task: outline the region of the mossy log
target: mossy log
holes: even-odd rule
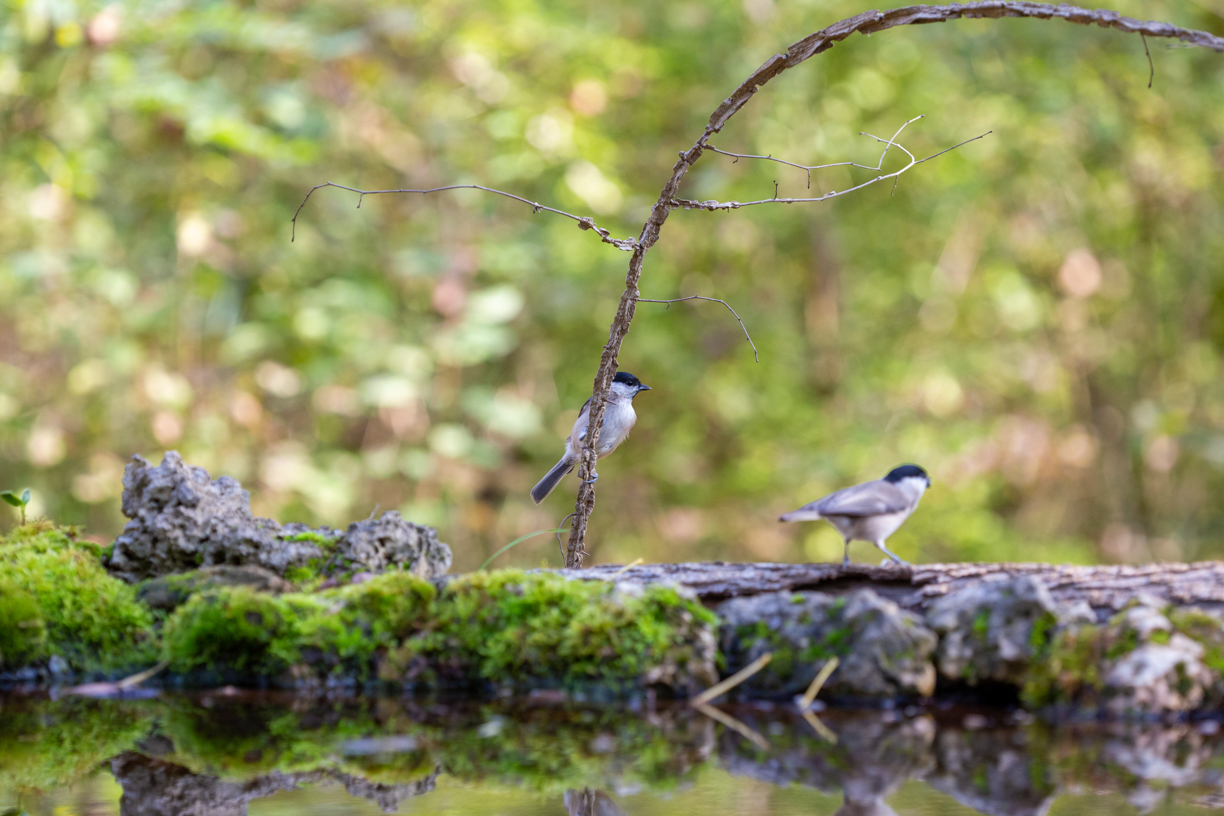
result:
[[[1224,562],[1091,567],[1037,564],[959,564],[888,566],[813,564],[736,564],[710,563],[640,565],[627,569],[614,565],[557,573],[573,579],[679,585],[696,595],[721,618],[721,651],[727,671],[735,671],[767,652],[774,656],[770,666],[744,685],[748,696],[792,694],[813,678],[823,662],[836,655],[843,663],[829,678],[829,693],[851,697],[927,696],[941,689],[973,688],[1018,695],[1031,708],[1070,711],[1077,715],[1138,716],[1224,709]]]

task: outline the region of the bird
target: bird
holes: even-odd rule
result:
[[[614,376],[609,393],[603,422],[595,448],[599,458],[606,456],[618,447],[628,436],[637,418],[633,406],[633,400],[639,392],[653,390],[629,372],[621,371]],[[557,463],[531,490],[531,497],[538,506],[555,488],[562,478],[573,470],[581,457],[581,446],[586,439],[590,398],[584,404],[567,440],[565,453]],[[592,482],[598,478],[597,474],[592,473]]]
[[[900,564],[907,564],[885,546],[885,540],[899,528],[915,510],[926,490],[930,488],[932,482],[925,470],[917,465],[907,464],[894,468],[882,479],[870,481],[835,492],[779,517],[780,522],[793,522],[825,519],[830,522],[845,539],[844,567],[850,563],[849,552],[850,542],[854,540],[870,541],[894,562]]]

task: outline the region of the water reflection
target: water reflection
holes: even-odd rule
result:
[[[681,705],[629,711],[608,707],[584,707],[547,696],[489,703],[379,699],[310,698],[230,692],[140,700],[0,698],[0,813],[244,816],[255,802],[260,813],[482,812],[479,795],[536,797],[547,812],[586,816],[644,816],[679,805],[689,789],[723,789],[702,807],[734,813],[737,791],[811,792],[795,812],[768,795],[754,813],[818,812],[860,816],[933,812],[914,797],[966,812],[1028,816],[1064,809],[1082,794],[1119,793],[1138,814],[1188,805],[1209,809],[1224,804],[1224,744],[1217,722],[1065,725],[1027,722],[1023,713],[911,707],[901,711],[830,710],[814,721],[785,706],[723,706],[721,722]],[[449,806],[436,812],[429,804],[431,796]],[[270,807],[288,795],[291,810]],[[354,804],[337,810],[336,795]]]

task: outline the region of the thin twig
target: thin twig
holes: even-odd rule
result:
[[[1145,34],[1141,32],[1140,34],[1144,47],[1146,56],[1149,63],[1149,67],[1150,71],[1148,89],[1151,89],[1154,81],[1154,64],[1150,52]]]
[[[693,706],[700,712],[740,734],[749,740],[761,750],[766,751],[770,750],[770,745],[764,736],[741,721],[710,705],[701,704]]]
[[[823,685],[831,674],[839,666],[839,658],[833,655],[825,664],[815,677],[799,702],[800,710],[807,711],[811,706]]]
[[[806,198],[774,198],[745,202],[732,201],[720,202],[714,200],[698,201],[676,198],[671,199],[670,203],[673,208],[698,209],[707,211],[736,210],[744,207],[771,204],[817,203],[858,191],[881,181],[898,177],[919,164],[932,160],[949,152],[993,133],[992,130],[969,139],[921,159],[916,159],[907,151],[911,158],[910,162],[895,172],[881,175],[841,191],[831,191],[821,196]],[[882,142],[887,141],[879,137],[871,136]],[[906,149],[897,144],[900,149]]]
[[[763,669],[772,659],[772,653],[765,653],[744,668],[722,681],[716,684],[692,699],[691,705],[696,706],[706,704],[742,683]]]
[[[563,560],[563,565],[567,567],[570,565],[564,561],[567,559],[567,550],[565,546],[561,541],[561,532],[563,532],[566,521],[575,515],[575,513],[570,513],[559,523],[556,537]]]
[[[169,664],[169,660],[163,660],[146,670],[122,679],[116,683],[117,687],[121,689],[125,689],[133,687],[142,683],[164,670]]]
[[[608,580],[610,581],[614,581],[629,570],[645,562],[643,557],[638,557],[611,575]]]
[[[726,301],[716,298],[695,295],[675,299],[663,300],[636,298],[636,302],[660,303],[667,304],[669,309],[671,303],[692,300],[701,300],[720,303],[728,309],[739,323],[744,332],[746,338],[753,350],[756,362],[759,362],[759,354],[755,345],[744,323],[738,314]]]
[[[357,208],[360,209],[365,196],[391,194],[425,194],[462,189],[474,189],[498,195],[518,201],[531,206],[533,214],[543,211],[553,213],[577,221],[580,229],[593,231],[599,235],[602,241],[624,251],[632,251],[636,245],[636,240],[631,238],[620,239],[612,238],[609,231],[597,226],[592,217],[581,216],[544,205],[515,194],[481,185],[469,184],[448,185],[429,189],[403,189],[363,190],[330,182],[314,186],[306,195],[291,220],[291,243],[296,238],[296,222],[302,210],[315,191],[327,187],[333,187],[359,194]]]
[[[882,169],[883,162],[888,150],[888,146],[886,146],[876,167],[850,161],[808,166],[785,160],[776,158],[770,155],[739,154],[719,149],[710,143],[706,148],[715,153],[735,158],[735,164],[740,158],[771,161],[788,166],[805,170],[807,174],[807,188],[811,188],[811,172],[815,170],[849,166],[862,169],[878,171]],[[895,140],[906,127],[919,119],[924,118],[925,114],[916,117],[904,123],[889,142],[890,147]],[[860,135],[870,135],[861,132]]]

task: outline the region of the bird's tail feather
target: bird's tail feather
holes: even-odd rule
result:
[[[568,455],[562,458],[535,486],[530,492],[534,502],[538,505],[552,492],[563,477],[573,470],[574,464]]]

